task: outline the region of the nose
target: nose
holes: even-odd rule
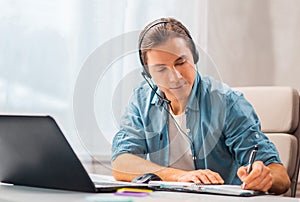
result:
[[[182,76],[180,72],[175,68],[173,68],[175,67],[171,68],[170,79],[172,81],[177,81],[182,78]]]

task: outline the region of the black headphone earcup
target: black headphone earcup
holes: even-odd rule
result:
[[[143,77],[148,77],[150,80],[152,78],[150,74],[149,75],[149,71],[148,73],[145,67],[144,67],[142,72],[141,73]]]
[[[199,53],[197,49],[195,48],[193,55],[194,63],[195,64],[197,64],[199,60]]]

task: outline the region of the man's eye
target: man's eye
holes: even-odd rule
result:
[[[176,66],[179,65],[177,66],[184,65],[186,62],[186,60],[183,60],[178,62],[177,61]]]
[[[164,67],[159,69],[158,68],[158,72],[162,72],[166,70],[166,68]]]

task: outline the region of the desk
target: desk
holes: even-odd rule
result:
[[[123,197],[121,196],[115,196],[111,193],[107,194],[96,193],[91,193],[77,192],[67,191],[48,189],[34,188],[30,187],[14,186],[0,185],[0,202],[33,202],[37,201],[48,202],[65,202],[69,201],[76,202],[92,202],[92,200],[88,200],[89,197],[97,197],[101,198],[106,197]],[[170,192],[152,192],[149,196],[145,197],[129,197],[135,202],[143,201],[144,202],[179,202],[186,201],[191,202],[195,201],[206,202],[246,202],[250,201],[261,202],[300,202],[300,199],[294,198],[275,196],[266,196],[244,197],[219,196],[215,195],[199,194],[188,193]]]

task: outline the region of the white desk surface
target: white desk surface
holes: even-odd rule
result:
[[[123,198],[121,199],[131,198],[133,202],[137,202],[141,201],[146,202],[176,202],[189,201],[222,202],[246,202],[250,201],[261,202],[300,202],[300,199],[287,197],[273,196],[238,197],[224,196],[211,195],[205,194],[181,193],[177,192],[152,192],[149,196],[143,197],[116,196],[112,193],[91,193],[77,192],[48,189],[34,188],[30,187],[14,186],[0,185],[0,202],[33,202],[37,201],[41,202],[64,202],[68,201],[77,202],[88,202],[105,201],[102,199],[114,199],[114,197]]]

